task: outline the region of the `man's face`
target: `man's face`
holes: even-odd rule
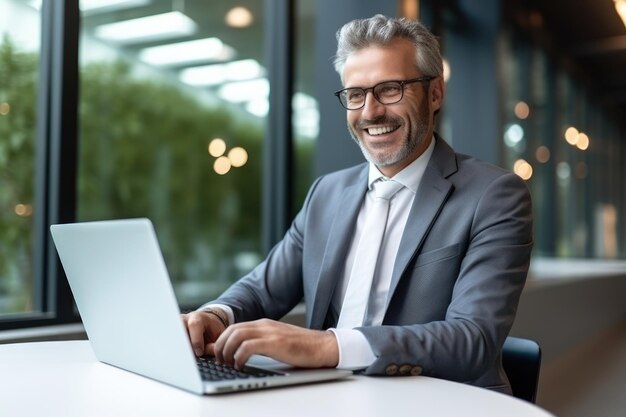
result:
[[[443,95],[443,83],[440,77],[425,83],[413,83],[405,85],[403,98],[397,103],[384,105],[378,102],[369,90],[367,94],[364,108],[357,110],[347,110],[348,130],[359,145],[367,160],[375,164],[384,175],[391,177],[419,157],[429,145],[433,134],[433,113],[441,107]],[[406,39],[397,39],[385,47],[373,45],[358,51],[347,58],[343,73],[344,88],[355,87],[368,88],[384,81],[413,79],[428,75],[420,73],[416,66],[414,45]]]

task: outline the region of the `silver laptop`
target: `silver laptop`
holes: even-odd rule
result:
[[[147,219],[130,219],[106,221],[51,225],[51,233],[94,353],[99,361],[199,394],[211,394],[274,387],[339,379],[353,374],[349,371],[330,369],[310,370],[294,369],[285,364],[262,357],[253,357],[248,363],[248,375],[232,375],[227,379],[207,380],[208,372],[201,372],[180,316],[180,311],[158,243],[152,223]]]

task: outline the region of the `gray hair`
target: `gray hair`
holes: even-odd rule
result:
[[[443,74],[443,64],[438,40],[426,27],[419,22],[401,18],[389,18],[380,14],[367,19],[357,19],[347,23],[336,34],[338,44],[337,51],[334,61],[334,66],[343,81],[343,69],[346,61],[350,54],[372,45],[385,46],[397,38],[407,39],[415,45],[416,53],[416,66],[426,76],[439,76]]]

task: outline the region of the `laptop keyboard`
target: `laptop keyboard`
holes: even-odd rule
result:
[[[283,376],[284,374],[267,370],[264,370],[252,367],[246,367],[242,370],[238,370],[230,366],[216,363],[213,357],[201,357],[196,360],[203,380],[211,381],[231,380],[238,379],[259,378],[275,376]]]

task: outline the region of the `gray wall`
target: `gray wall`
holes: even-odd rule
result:
[[[626,293],[626,273],[619,274],[568,278],[557,278],[543,277],[539,280],[530,279],[522,295],[516,320],[511,333],[516,336],[530,338],[537,341],[542,346],[544,362],[557,358],[568,350],[585,342],[626,319],[626,303],[623,298]]]

